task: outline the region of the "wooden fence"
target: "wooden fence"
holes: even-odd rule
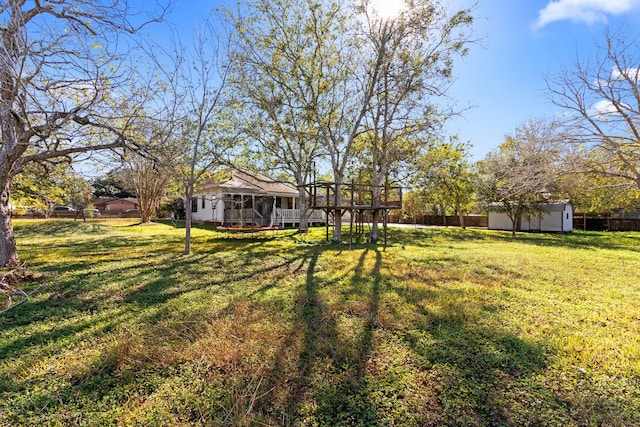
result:
[[[140,218],[140,212],[109,211],[100,212],[100,215],[93,218],[96,219],[128,218]],[[50,219],[90,219],[88,214],[84,216],[77,211],[53,211],[49,216]],[[42,214],[31,212],[24,215],[14,215],[14,217],[21,218],[44,218],[46,217]]]
[[[393,215],[389,215],[389,222],[394,223],[415,224],[433,226],[445,226],[460,227],[460,218],[457,216],[447,216],[445,217],[433,215],[417,215],[412,218],[403,218],[399,215],[391,214]],[[474,215],[472,216],[464,216],[465,227],[488,227],[488,216],[482,216]]]
[[[596,231],[640,231],[640,218],[614,218],[607,214],[595,214],[575,213],[573,219],[573,228],[577,230]]]

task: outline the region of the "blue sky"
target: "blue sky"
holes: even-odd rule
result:
[[[448,128],[450,133],[457,133],[462,140],[471,142],[473,159],[479,160],[503,142],[505,135],[527,120],[539,117],[552,117],[560,112],[547,99],[545,91],[545,76],[556,76],[563,68],[570,69],[578,58],[589,59],[595,58],[597,44],[601,42],[607,25],[613,28],[623,24],[629,31],[640,30],[640,0],[477,0],[475,31],[480,38],[482,46],[472,46],[469,56],[458,62],[455,72],[458,77],[450,92],[461,105],[472,103],[474,107],[466,112],[463,117],[454,119]],[[460,4],[470,6],[471,1],[455,0]]]
[[[458,134],[462,140],[471,142],[473,160],[479,160],[504,141],[504,135],[513,131],[517,126],[530,119],[553,116],[560,112],[546,99],[544,77],[556,75],[564,68],[571,68],[577,57],[587,59],[594,58],[597,44],[602,38],[607,25],[614,27],[625,25],[628,30],[640,29],[640,0],[477,0],[474,29],[475,34],[480,40],[479,44],[471,46],[469,55],[457,62],[454,72],[457,78],[449,93],[460,107],[470,104],[472,108],[450,122],[447,129],[450,134]],[[219,4],[230,4],[232,0],[177,0],[169,19],[183,37],[193,31],[212,8]],[[452,7],[471,6],[476,0],[441,0]]]

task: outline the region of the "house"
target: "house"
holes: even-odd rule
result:
[[[297,226],[300,221],[299,193],[295,187],[272,179],[266,176],[241,168],[227,169],[215,177],[207,180],[195,190],[192,200],[187,204],[186,208],[191,210],[192,220],[198,222],[212,222],[216,224],[233,227],[274,227]],[[326,216],[324,212],[313,210],[309,218],[309,224],[324,224]]]
[[[93,206],[101,212],[124,212],[131,209],[138,209],[138,202],[137,198],[100,198],[93,201]]]
[[[567,200],[563,201],[557,201],[540,204],[541,212],[528,219],[526,215],[521,215],[519,231],[567,232],[573,231],[573,207]],[[488,229],[495,230],[512,230],[512,224],[511,220],[506,213],[496,211],[489,209],[488,216]]]

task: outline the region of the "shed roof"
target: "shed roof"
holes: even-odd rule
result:
[[[538,203],[538,207],[542,210],[550,212],[553,211],[564,211],[566,206],[571,204],[569,200],[558,200],[554,201],[549,201],[545,203]],[[502,205],[497,202],[493,202],[495,203],[490,204],[488,210],[490,211],[495,210],[491,208],[498,208]]]

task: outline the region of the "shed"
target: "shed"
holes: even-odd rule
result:
[[[528,219],[526,215],[521,215],[519,231],[566,232],[567,233],[573,231],[573,207],[569,201],[565,200],[559,200],[540,204],[541,212]],[[512,230],[512,223],[507,214],[496,210],[489,209],[488,216],[488,228],[492,230]]]

